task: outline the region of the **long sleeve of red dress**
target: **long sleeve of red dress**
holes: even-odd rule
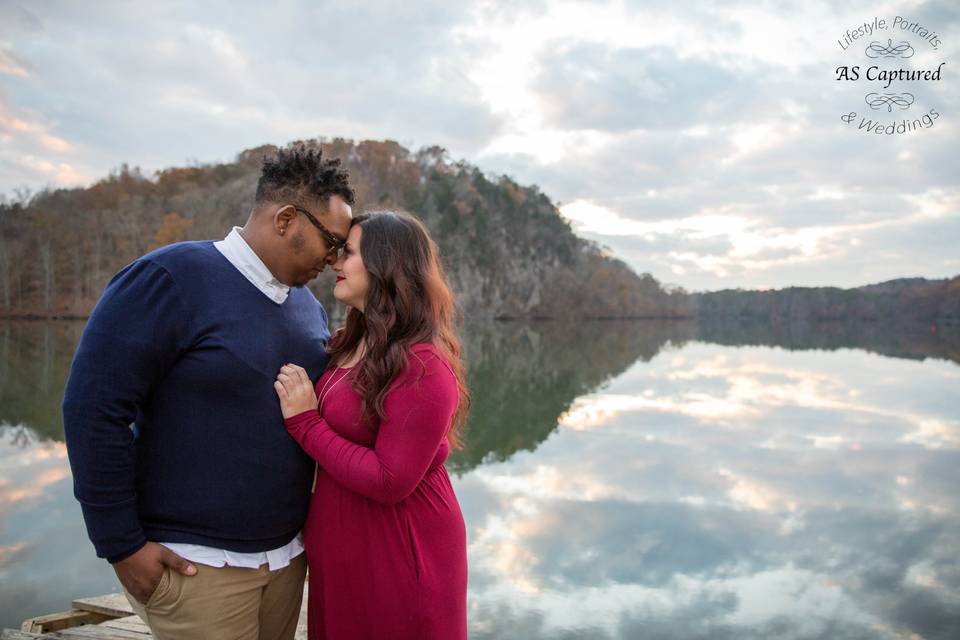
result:
[[[459,397],[456,378],[444,360],[431,351],[410,354],[407,368],[392,385],[384,401],[384,412],[373,448],[358,445],[342,437],[332,429],[315,409],[290,417],[285,421],[288,431],[306,452],[335,480],[350,490],[384,504],[395,504],[408,496],[421,481],[446,437]]]

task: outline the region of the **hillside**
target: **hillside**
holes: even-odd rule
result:
[[[681,292],[666,292],[650,274],[638,275],[594,244],[576,236],[550,199],[535,186],[522,186],[505,176],[489,176],[467,163],[450,161],[442,148],[430,147],[414,153],[393,142],[336,140],[307,142],[322,145],[326,155],[343,159],[359,196],[355,210],[400,207],[418,215],[431,230],[442,251],[446,268],[464,314],[469,317],[543,318],[676,317],[689,315],[687,297]],[[241,152],[233,163],[169,168],[149,178],[126,166],[88,188],[43,191],[21,202],[0,204],[0,316],[87,316],[111,275],[147,250],[180,240],[218,239],[247,218],[263,157],[276,149],[269,145]],[[328,271],[310,286],[333,309],[331,275]]]
[[[725,290],[692,295],[692,303],[701,318],[735,318],[784,322],[853,320],[906,322],[915,321],[960,324],[960,276],[949,279],[929,280],[922,278],[903,278],[882,283],[847,289],[831,287],[797,287],[768,291]]]
[[[449,277],[465,318],[680,318],[760,320],[775,322],[854,320],[911,321],[960,323],[960,276],[949,280],[904,278],[854,289],[794,287],[772,291],[728,290],[688,295],[681,290],[667,290],[649,274],[638,274],[592,242],[577,237],[552,201],[535,186],[521,186],[507,176],[491,176],[464,162],[452,162],[439,146],[412,152],[393,141],[355,141],[336,139],[307,141],[345,162],[358,195],[356,210],[399,207],[415,213],[427,224],[441,248]],[[222,238],[232,226],[243,224],[250,209],[262,160],[277,149],[269,145],[243,151],[230,163],[169,168],[147,178],[138,169],[125,166],[88,188],[43,191],[15,202],[0,202],[0,316],[83,317],[89,313],[111,275],[150,249],[181,240]],[[310,286],[336,317],[342,312],[332,298],[332,275],[328,270]]]

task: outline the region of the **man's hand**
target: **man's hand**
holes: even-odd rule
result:
[[[287,364],[282,367],[274,384],[275,389],[280,399],[282,414],[285,419],[311,409],[317,409],[318,402],[313,383],[311,382],[307,373],[303,368],[292,364]]]
[[[160,544],[148,541],[145,546],[127,558],[112,565],[123,587],[141,603],[146,604],[158,586],[166,566],[187,576],[195,575],[197,571],[196,567],[181,557]]]

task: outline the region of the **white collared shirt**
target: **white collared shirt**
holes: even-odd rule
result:
[[[302,533],[298,533],[287,545],[265,552],[241,553],[201,545],[180,543],[160,543],[189,561],[215,567],[231,566],[245,568],[257,568],[266,563],[272,572],[287,566],[291,560],[303,552]],[[240,234],[240,227],[234,227],[224,240],[215,242],[214,246],[252,283],[265,295],[276,303],[281,304],[287,299],[290,287],[278,281],[259,257],[246,242]]]
[[[234,227],[224,240],[215,242],[214,246],[253,284],[270,299],[279,304],[285,301],[289,293],[290,287],[277,280],[260,258],[247,243],[240,233],[241,227]]]

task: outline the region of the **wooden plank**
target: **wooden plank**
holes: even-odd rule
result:
[[[127,617],[114,619],[101,623],[100,626],[109,628],[116,629],[138,633],[149,638],[152,634],[147,624],[137,615],[133,615]]]
[[[21,631],[36,633],[47,633],[84,624],[98,624],[108,619],[107,615],[76,609],[35,617],[24,621],[21,626]]]
[[[142,640],[151,636],[145,636],[140,633],[117,629],[108,628],[101,625],[88,625],[62,630],[59,634],[60,638],[72,640]]]
[[[120,593],[116,593],[88,598],[84,598],[72,601],[71,606],[75,609],[103,614],[113,618],[127,617],[134,614],[132,607],[124,594]]]
[[[74,615],[92,614],[98,622],[62,629],[57,633],[46,635],[25,631],[3,630],[0,640],[32,640],[36,638],[54,638],[76,640],[143,640],[152,637],[148,627],[134,612],[125,595],[121,593],[114,593],[95,597],[73,600],[72,605],[75,611],[52,614],[41,618],[51,618],[67,614]],[[305,584],[302,605],[295,638],[299,640],[306,640],[308,591]]]
[[[4,629],[0,631],[0,640],[35,640],[42,639],[44,640],[58,638],[62,636],[56,635],[40,634],[18,630]]]

